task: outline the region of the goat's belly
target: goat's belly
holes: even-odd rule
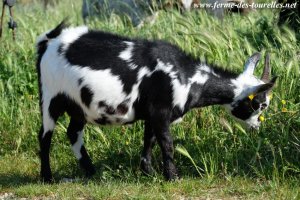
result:
[[[100,107],[99,105],[91,106],[95,108],[88,109],[84,109],[86,119],[89,123],[103,125],[108,125],[112,124],[115,125],[120,125],[134,122],[135,118],[135,112],[133,108],[125,104],[120,103],[119,105],[114,107],[110,105],[104,105],[100,103]]]

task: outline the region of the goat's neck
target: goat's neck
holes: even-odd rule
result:
[[[205,65],[202,69],[203,69],[208,73],[203,73],[204,76],[208,76],[207,81],[203,84],[194,84],[191,89],[191,103],[190,107],[202,107],[212,105],[223,105],[230,104],[233,100],[235,95],[234,90],[235,86],[232,80],[238,76],[233,73],[221,70],[217,70],[209,66]],[[204,77],[199,76],[199,80],[200,79]],[[201,66],[199,69],[201,70]]]

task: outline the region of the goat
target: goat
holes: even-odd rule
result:
[[[269,55],[266,59],[262,79],[257,78],[252,74],[260,58],[260,53],[256,53],[250,57],[246,63],[244,72],[240,74],[233,73],[198,60],[187,54],[174,45],[163,41],[155,40],[132,39],[113,34],[89,29],[85,26],[75,27],[68,27],[64,21],[55,28],[45,33],[38,38],[37,45],[37,70],[38,74],[42,123],[38,138],[40,146],[41,172],[42,181],[51,182],[52,176],[49,161],[49,151],[53,132],[57,120],[65,111],[70,117],[70,123],[67,129],[67,135],[72,145],[72,149],[81,166],[85,171],[87,176],[92,176],[95,172],[92,162],[83,144],[83,130],[86,123],[102,125],[115,124],[129,124],[140,120],[144,120],[144,145],[141,157],[141,169],[146,174],[151,174],[151,152],[156,140],[160,146],[163,158],[164,173],[166,180],[173,180],[179,175],[173,162],[173,144],[169,126],[180,119],[191,109],[217,104],[225,106],[233,116],[244,122],[247,126],[258,129],[260,125],[259,117],[262,111],[269,106],[270,100],[268,94],[274,86],[276,77],[270,79]],[[250,94],[255,97],[249,99]]]

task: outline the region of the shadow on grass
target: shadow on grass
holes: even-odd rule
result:
[[[37,177],[35,177],[28,175],[17,173],[13,173],[8,174],[0,174],[0,186],[3,188],[8,188],[21,186],[30,184],[38,182]]]

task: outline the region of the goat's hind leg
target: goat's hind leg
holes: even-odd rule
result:
[[[54,126],[52,130],[45,131],[43,124],[40,129],[39,136],[38,136],[40,147],[40,155],[41,165],[40,174],[42,181],[47,182],[51,182],[52,180],[52,174],[50,166],[49,156],[50,150],[51,140],[53,132]]]
[[[59,106],[57,106],[57,102],[56,98],[52,98],[50,102],[50,98],[44,98],[44,101],[41,106],[42,106],[42,125],[38,136],[40,147],[40,152],[41,168],[40,175],[43,181],[47,182],[51,182],[52,180],[52,174],[50,166],[50,160],[49,156],[50,152],[51,140],[55,126],[55,124],[58,118],[63,112]]]
[[[83,130],[85,123],[84,121],[76,120],[75,119],[71,117],[70,123],[67,130],[67,134],[72,146],[72,149],[76,157],[79,161],[81,168],[85,170],[87,178],[88,177],[90,177],[95,174],[95,170],[91,160],[84,146],[83,137]]]

